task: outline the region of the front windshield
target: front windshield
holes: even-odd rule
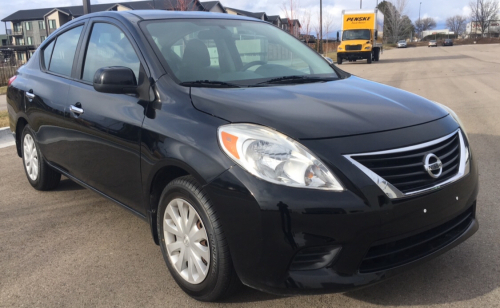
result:
[[[350,40],[370,40],[370,30],[344,30],[343,33],[342,39],[343,41]]]
[[[407,41],[401,40],[400,39],[399,43],[405,43]]]
[[[286,76],[297,76],[302,79],[317,77],[339,78],[332,67],[314,51],[304,44],[276,27],[265,23],[239,20],[211,19],[172,19],[146,22],[142,27],[144,31],[154,43],[156,52],[163,58],[171,71],[180,83],[199,81],[214,81],[249,86],[260,84],[265,81]]]

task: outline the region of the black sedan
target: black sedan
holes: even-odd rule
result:
[[[453,46],[453,40],[451,39],[445,39],[443,42],[443,46]]]
[[[200,301],[214,301],[231,294],[241,283],[260,290],[280,294],[294,294],[343,291],[372,284],[439,255],[469,238],[478,228],[476,209],[478,171],[466,134],[456,114],[448,108],[408,92],[355,77],[337,68],[298,40],[278,28],[260,20],[224,14],[156,11],[127,11],[89,14],[68,22],[45,40],[25,66],[9,82],[7,96],[10,125],[30,184],[37,190],[56,189],[62,174],[118,204],[148,222],[155,243],[159,245],[172,276],[184,291]]]

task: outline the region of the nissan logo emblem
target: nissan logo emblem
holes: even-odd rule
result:
[[[424,168],[427,172],[432,178],[438,178],[442,173],[443,165],[441,161],[435,154],[432,153],[428,153],[424,158]]]

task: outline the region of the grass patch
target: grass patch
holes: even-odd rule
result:
[[[7,90],[7,86],[4,86],[0,87],[0,95],[6,94]]]
[[[337,56],[337,52],[335,51],[333,52],[326,53],[328,54],[326,56],[330,58],[335,61],[336,61]]]
[[[0,128],[9,126],[9,121],[8,112],[6,111],[0,111]]]

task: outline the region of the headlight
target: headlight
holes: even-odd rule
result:
[[[342,50],[342,46],[341,48],[339,45],[338,50]]]
[[[316,158],[308,149],[292,139],[278,132],[263,126],[251,124],[230,124],[221,126],[218,130],[218,138],[220,146],[228,156],[247,171],[256,176],[271,183],[294,187],[340,191],[344,190],[342,185],[323,163]]]
[[[366,46],[365,48],[366,50],[371,48],[371,46]]]

